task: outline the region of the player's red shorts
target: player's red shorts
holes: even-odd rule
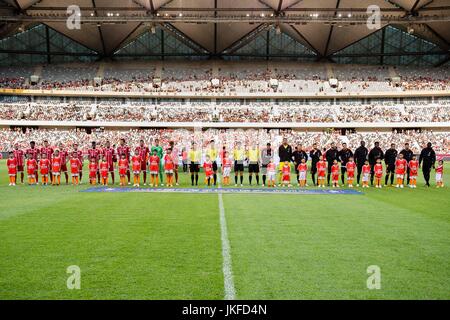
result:
[[[67,165],[68,164],[61,164],[61,172],[68,172]]]
[[[24,166],[23,165],[19,165],[18,167],[17,165],[17,172],[24,172]]]
[[[288,175],[283,175],[282,178],[283,181],[290,181],[290,176]]]
[[[140,163],[142,164],[141,165],[140,170],[142,171],[146,171],[147,169],[147,165],[145,161]]]
[[[112,164],[111,163],[108,167],[108,171],[110,172],[114,172],[114,165]]]

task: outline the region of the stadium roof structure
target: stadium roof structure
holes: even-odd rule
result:
[[[450,0],[445,0],[57,0],[0,0],[0,40],[39,24],[46,26],[47,34],[49,29],[65,36],[102,58],[119,55],[146,56],[145,51],[128,53],[123,49],[145,34],[159,34],[157,41],[164,41],[168,33],[189,48],[177,56],[218,57],[254,57],[303,58],[307,60],[327,60],[341,62],[352,62],[360,60],[370,63],[402,62],[417,61],[417,58],[395,59],[389,57],[403,57],[434,56],[433,65],[447,64],[450,57]],[[81,29],[69,29],[66,23],[68,16],[67,7],[76,4],[80,9]],[[368,28],[366,23],[369,15],[366,8],[374,4],[381,9],[380,23],[381,29]],[[390,49],[386,46],[387,32],[394,34],[394,29],[402,34],[411,35],[411,41],[392,43]],[[0,54],[40,54],[30,49],[5,49],[0,47]],[[164,58],[164,44],[159,44],[160,51],[148,54]],[[413,39],[422,42],[408,49]],[[299,45],[303,50],[291,48]],[[408,36],[396,36],[400,40]],[[279,40],[279,35],[283,35],[284,40]],[[287,42],[287,51],[282,48]],[[252,49],[243,49],[251,44]],[[272,44],[271,39],[280,43]]]

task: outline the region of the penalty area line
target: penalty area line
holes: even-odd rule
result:
[[[230,244],[229,242],[227,228],[225,213],[223,202],[222,193],[218,192],[218,197],[220,217],[221,239],[222,248],[223,266],[224,285],[225,295],[225,300],[233,300],[236,298],[236,294],[233,277],[231,255]]]

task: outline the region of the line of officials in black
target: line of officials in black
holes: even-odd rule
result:
[[[353,157],[357,167],[357,182],[359,185],[363,165],[367,159],[372,169],[371,176],[371,183],[373,186],[374,174],[374,166],[377,159],[384,160],[386,168],[385,183],[387,185],[389,181],[393,184],[395,173],[395,162],[399,153],[409,162],[412,158],[414,154],[410,147],[409,143],[405,144],[403,149],[399,152],[396,149],[396,145],[391,143],[390,148],[383,152],[378,142],[374,142],[374,147],[369,151],[366,147],[364,141],[361,141],[359,146],[354,153],[348,148],[346,143],[342,143],[342,147],[339,151],[336,144],[332,143],[329,149],[319,150],[316,143],[313,144],[313,148],[309,154],[311,161],[311,169],[312,181],[316,186],[316,174],[317,172],[316,165],[324,153],[328,164],[327,181],[330,185],[331,169],[334,159],[341,163],[341,180],[343,185],[345,181],[346,165],[350,158]],[[308,155],[300,144],[294,148],[294,151],[285,138],[283,142],[278,151],[280,162],[288,161],[294,163],[298,181],[298,172],[297,167],[302,159],[308,160]],[[427,186],[430,186],[429,182],[431,170],[435,165],[436,159],[436,155],[431,143],[429,142],[425,148],[421,151],[419,158],[419,168],[422,168],[423,176]],[[409,167],[407,170],[407,182],[409,185]]]

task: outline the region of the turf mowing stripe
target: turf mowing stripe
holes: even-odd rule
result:
[[[222,193],[219,192],[218,195],[220,216],[221,238],[222,247],[223,265],[224,284],[225,294],[225,300],[234,300],[236,295],[234,284],[231,259],[229,239],[228,238],[226,220],[225,213],[222,196]]]

